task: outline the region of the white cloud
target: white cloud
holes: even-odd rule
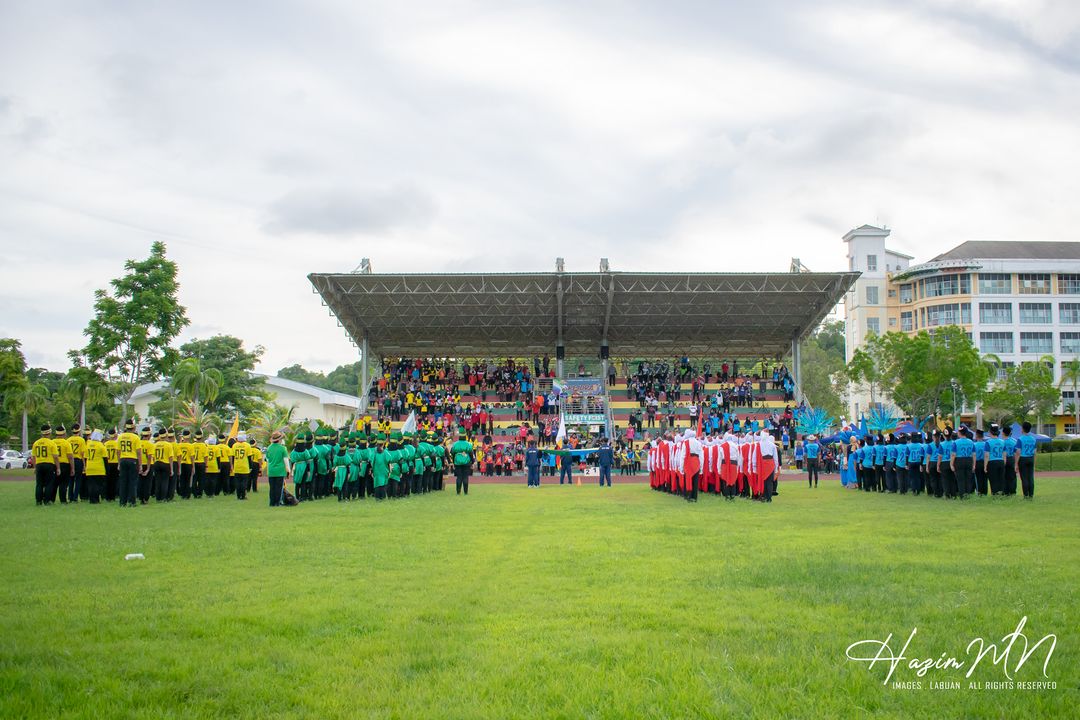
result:
[[[897,247],[923,259],[968,239],[1074,239],[1080,112],[1079,5],[1041,0],[956,0],[721,3],[513,4],[460,0],[419,6],[389,2],[269,2],[255,16],[229,4],[90,4],[65,8],[27,1],[8,4],[0,33],[0,228],[11,279],[5,289],[3,334],[21,337],[32,358],[61,367],[89,317],[92,293],[161,238],[181,267],[181,297],[194,324],[185,337],[220,331],[266,346],[265,372],[299,361],[321,371],[354,359],[354,352],[305,279],[309,271],[348,271],[369,256],[377,271],[546,270],[562,255],[571,268],[593,268],[602,255],[617,269],[785,270],[792,254],[816,270],[844,267],[842,233],[864,222],[888,222]],[[33,271],[46,247],[51,277],[44,287]]]

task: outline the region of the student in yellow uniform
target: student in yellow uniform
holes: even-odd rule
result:
[[[55,500],[57,490],[59,458],[56,443],[51,437],[53,429],[47,423],[41,426],[39,439],[34,442],[31,449],[32,456],[35,462],[35,497],[36,505],[52,504]]]
[[[207,462],[207,446],[203,439],[201,430],[196,430],[194,434],[194,440],[191,444],[192,472],[192,495],[196,498],[200,498],[204,491],[204,485],[206,476]]]
[[[241,431],[232,447],[233,462],[232,467],[234,475],[236,497],[239,501],[246,499],[248,482],[250,477],[250,463],[251,447],[247,442],[246,434]]]
[[[155,492],[155,499],[159,502],[167,502],[171,473],[171,468],[173,463],[172,444],[168,439],[166,430],[162,429],[157,432],[154,447],[154,464],[153,469]]]
[[[235,482],[232,465],[233,461],[233,457],[231,445],[232,440],[227,438],[222,438],[217,447],[219,472],[218,493],[223,494],[231,494],[235,492]]]
[[[186,499],[190,497],[192,472],[192,450],[191,435],[190,431],[185,429],[181,433],[177,444],[178,458],[178,478],[177,493],[181,498]]]
[[[66,430],[62,424],[55,428],[54,433],[59,461],[59,478],[58,482],[60,502],[64,505],[68,502],[71,488],[73,484],[72,467],[72,449],[69,441],[66,436]],[[78,501],[76,496],[70,497],[73,502]]]
[[[208,497],[215,496],[221,491],[218,485],[219,481],[220,470],[218,462],[218,456],[215,436],[208,436],[206,443],[207,449],[205,473],[203,488],[203,492]]]
[[[119,435],[117,442],[119,462],[118,467],[118,495],[121,507],[135,507],[137,493],[140,483],[140,473],[143,457],[141,440],[135,433],[135,427],[133,422],[129,420],[124,427],[124,432]]]
[[[85,441],[82,435],[80,423],[74,423],[72,429],[71,436],[68,441],[71,447],[71,479],[68,491],[68,497],[71,502],[77,502],[81,499],[88,499],[88,494],[85,487],[85,466],[86,452]]]
[[[147,505],[153,490],[153,473],[155,450],[155,443],[151,436],[151,430],[147,425],[140,433],[140,445],[142,453],[142,467],[139,480],[138,493],[140,504]]]
[[[166,428],[166,438],[171,445],[172,455],[172,461],[170,465],[169,485],[166,499],[171,502],[177,494],[179,479],[180,445],[177,439],[172,428]]]
[[[251,449],[249,458],[249,464],[251,468],[249,475],[250,480],[248,489],[252,492],[258,492],[258,480],[262,467],[262,452],[253,440],[249,442]]]
[[[118,484],[118,470],[119,454],[117,436],[117,432],[115,428],[110,428],[107,434],[104,444],[106,452],[106,474],[104,492],[104,498],[106,502],[111,502],[115,500],[117,496]]]
[[[104,487],[106,472],[106,462],[107,452],[105,444],[102,442],[103,434],[100,430],[94,430],[85,446],[86,459],[85,464],[85,470],[88,500],[92,504],[98,504]]]

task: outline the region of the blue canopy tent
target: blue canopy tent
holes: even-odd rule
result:
[[[1023,433],[1022,426],[1018,423],[1013,423],[1011,427],[1012,437],[1017,438]],[[1032,434],[1036,438],[1036,442],[1039,443],[1051,442],[1051,438],[1049,436],[1042,434],[1033,432]]]

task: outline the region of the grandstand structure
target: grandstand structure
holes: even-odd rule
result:
[[[798,389],[800,384],[799,342],[823,320],[858,278],[859,272],[800,272],[772,273],[616,272],[602,260],[600,272],[566,272],[560,258],[555,272],[515,273],[373,273],[369,261],[350,273],[313,273],[308,276],[313,288],[359,350],[362,361],[362,387],[369,387],[369,362],[382,357],[531,357],[548,353],[556,358],[556,376],[565,379],[564,357],[600,357],[605,376],[609,357],[636,358],[710,357],[737,360],[786,359]],[[367,410],[367,393],[362,393],[362,412]]]

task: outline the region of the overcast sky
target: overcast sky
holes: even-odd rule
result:
[[[376,271],[553,270],[555,256],[565,256],[568,270],[592,271],[605,256],[616,270],[786,271],[792,255],[819,271],[845,269],[843,233],[865,222],[892,227],[892,247],[924,260],[965,240],[1080,240],[1080,3],[1074,0],[651,2],[361,2],[353,0],[198,2],[0,0],[0,336],[20,337],[30,363],[62,370],[90,316],[93,292],[161,239],[180,266],[181,298],[191,321],[183,339],[227,333],[266,347],[263,372],[297,362],[322,371],[356,359],[346,337],[310,290],[308,271],[350,271],[369,256]]]

